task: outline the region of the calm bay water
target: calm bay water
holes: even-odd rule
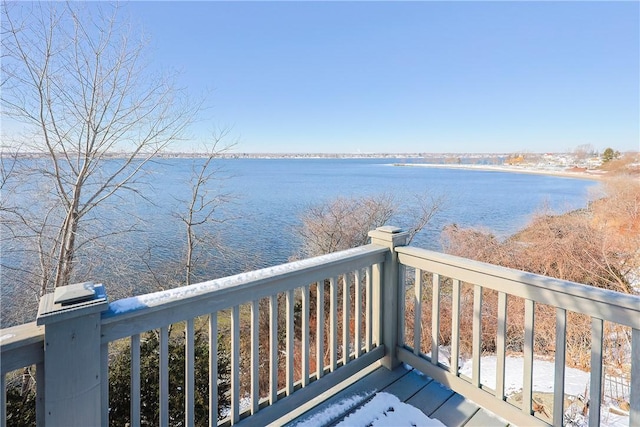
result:
[[[443,227],[451,223],[488,229],[502,237],[512,234],[524,226],[535,212],[540,211],[545,206],[555,212],[564,212],[586,206],[588,188],[597,184],[586,180],[548,176],[489,171],[393,166],[391,159],[227,159],[219,162],[227,179],[215,183],[222,185],[221,190],[233,196],[234,201],[226,206],[224,216],[236,218],[221,226],[224,235],[222,240],[250,257],[258,267],[285,262],[295,251],[298,243],[292,229],[299,224],[299,216],[310,205],[325,203],[339,196],[377,195],[381,193],[394,194],[398,201],[410,203],[416,195],[430,194],[435,196],[444,195],[445,205],[428,228],[417,237],[413,244],[437,251],[440,247],[440,234]],[[140,213],[144,216],[153,216],[152,223],[159,226],[153,237],[166,247],[165,256],[169,256],[176,246],[170,243],[175,239],[177,244],[181,230],[169,213],[178,206],[176,201],[184,191],[183,183],[191,175],[192,159],[170,159],[156,163],[153,184],[156,205],[164,208]]]
[[[223,257],[216,250],[201,255],[197,280],[205,280],[286,262],[297,252],[299,242],[294,231],[301,214],[310,206],[329,202],[339,196],[350,197],[367,195],[392,194],[399,202],[410,205],[417,195],[445,196],[442,209],[423,232],[416,237],[412,244],[439,251],[441,230],[448,224],[455,223],[463,227],[480,227],[491,231],[499,237],[505,237],[519,230],[543,207],[558,213],[585,207],[588,201],[588,189],[598,183],[580,179],[489,171],[419,167],[395,167],[392,159],[225,159],[217,162],[220,171],[207,187],[211,194],[227,193],[233,200],[224,204],[217,217],[226,221],[200,229],[198,233],[211,233],[209,242],[221,243],[234,252]],[[127,192],[122,193],[97,209],[88,223],[92,233],[110,236],[105,240],[92,242],[77,259],[77,280],[91,280],[108,285],[113,295],[118,288],[121,295],[144,293],[147,286],[162,287],[171,279],[182,278],[174,262],[183,256],[185,237],[184,225],[177,216],[190,196],[188,181],[202,159],[162,159],[151,164],[149,172],[136,187],[144,195],[144,199]],[[0,303],[9,308],[24,285],[37,292],[37,287],[27,272],[36,271],[37,259],[30,250],[24,250],[23,241],[4,238],[1,257],[3,269]],[[23,188],[22,192],[6,190],[5,195],[16,203],[25,203],[37,215],[46,208],[43,202]],[[134,225],[138,231],[119,234],[112,233]],[[34,181],[27,185],[35,191],[42,185]],[[402,226],[405,218],[399,217],[393,223]],[[118,166],[115,159],[104,168]]]
[[[200,277],[217,277],[238,272],[248,268],[257,268],[285,262],[296,253],[299,244],[294,229],[299,223],[300,215],[310,206],[329,202],[339,196],[352,197],[368,195],[392,194],[399,203],[409,205],[420,195],[445,196],[442,209],[423,232],[416,237],[413,244],[437,251],[441,246],[440,235],[443,227],[451,223],[488,229],[500,237],[508,236],[523,227],[534,214],[545,206],[555,212],[564,212],[586,206],[588,188],[597,184],[586,180],[549,176],[490,171],[393,166],[394,159],[222,159],[215,164],[220,170],[205,188],[212,194],[228,194],[232,201],[223,205],[217,217],[226,221],[199,229],[200,233],[211,233],[215,241],[233,249],[236,255],[210,264]],[[189,179],[204,159],[162,159],[151,164],[147,174],[137,187],[145,197],[145,201],[131,193],[122,192],[96,211],[91,225],[98,234],[110,235],[113,228],[126,228],[131,221],[132,214],[139,219],[138,232],[110,236],[107,247],[95,245],[94,252],[78,262],[92,264],[95,256],[112,259],[114,264],[131,260],[131,254],[143,256],[151,269],[181,257],[185,239],[184,226],[176,214],[183,211],[190,196]],[[8,243],[3,249],[3,265],[22,263],[18,242],[15,249]],[[39,209],[35,197],[21,197],[33,209]],[[404,225],[406,218],[396,218],[395,225]]]

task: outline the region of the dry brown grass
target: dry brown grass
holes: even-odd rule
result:
[[[640,270],[640,184],[636,177],[625,175],[603,180],[601,192],[586,209],[557,216],[543,212],[537,215],[525,229],[505,241],[501,241],[487,231],[450,226],[443,233],[445,249],[448,253],[472,259],[630,294],[638,293],[629,282],[630,273]],[[566,351],[568,365],[589,370],[591,341],[591,322],[588,316],[567,311]],[[553,356],[555,349],[555,308],[537,304],[536,308],[534,337],[536,355]],[[524,305],[522,299],[509,297],[508,310],[507,351],[522,351]],[[605,328],[605,349],[607,362],[620,367],[624,364],[621,349],[628,345],[629,331],[624,327],[606,323]],[[493,352],[496,328],[496,295],[484,290],[483,319],[483,351]],[[463,287],[461,331],[467,331],[470,327],[469,288]],[[449,317],[446,295],[441,304],[443,320]],[[461,334],[461,351],[468,351],[469,343],[466,334]]]
[[[591,317],[571,311],[567,312],[565,353],[567,366],[590,371],[591,343]],[[534,318],[534,352],[537,358],[553,358],[556,353],[556,308],[543,304],[536,304]],[[494,355],[497,351],[498,323],[498,292],[486,289],[482,290],[481,325],[481,353]],[[505,350],[507,354],[517,354],[523,352],[524,336],[524,299],[507,295],[507,320],[505,342]],[[630,340],[630,328],[605,321],[604,355],[608,366],[624,370],[627,354],[623,349],[628,347]],[[474,286],[466,283],[461,283],[459,342],[460,356],[468,360],[472,354],[473,308]],[[438,342],[440,346],[449,347],[452,343],[452,308],[451,281],[447,278],[441,278]],[[431,353],[432,338],[432,287],[430,274],[424,274],[422,295],[420,351],[424,354]],[[410,347],[414,347],[415,322],[414,285],[413,280],[408,280],[405,296],[405,343]]]

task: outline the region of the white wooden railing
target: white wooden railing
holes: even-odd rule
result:
[[[411,340],[407,337],[405,325],[400,325],[397,352],[398,360],[409,364],[516,425],[563,425],[567,329],[567,316],[569,312],[590,317],[590,381],[588,387],[588,421],[591,426],[600,425],[603,385],[605,321],[609,330],[622,329],[627,344],[631,341],[628,358],[631,364],[630,405],[630,426],[640,425],[640,297],[634,296],[500,267],[453,256],[412,247],[397,247],[398,259],[401,266],[401,319],[405,319],[405,309],[412,325]],[[553,382],[553,410],[550,420],[542,420],[539,413],[534,413],[533,379],[534,343],[536,339],[536,309],[539,305],[550,308],[555,316],[555,350],[551,356],[555,362],[555,372]],[[508,324],[523,324],[520,350],[523,356],[522,403],[518,404],[508,399],[505,393],[505,359],[507,351]],[[495,384],[482,384],[481,379],[481,366],[483,343],[483,325],[492,321],[496,322],[495,353],[497,360]],[[469,336],[472,371],[470,378],[459,373],[459,361],[462,356],[461,341],[463,334]],[[460,323],[465,305],[473,313],[471,329],[467,331]],[[507,317],[508,305],[522,304],[524,313],[520,319]],[[451,327],[446,330],[441,326],[443,312],[451,313]],[[425,300],[430,301],[430,324],[425,325]],[[442,344],[445,340],[451,356],[443,358],[439,354]],[[493,292],[493,304],[484,304],[484,297]],[[421,330],[424,326],[431,331],[426,341]],[[426,288],[431,291],[427,298],[423,294]],[[461,291],[464,285],[469,291],[466,295]],[[620,341],[614,340],[612,344],[619,347]],[[469,301],[463,302],[463,296],[467,296]],[[447,311],[442,307],[446,299]]]
[[[229,424],[235,424],[244,416],[258,413],[264,405],[272,405],[282,397],[291,395],[295,389],[306,387],[317,379],[366,355],[367,364],[382,357],[382,350],[372,351],[378,343],[373,323],[373,298],[372,277],[384,260],[386,250],[382,247],[370,245],[343,252],[173,290],[114,302],[102,319],[103,361],[107,358],[107,345],[119,339],[131,337],[134,350],[138,349],[141,333],[151,330],[160,329],[160,425],[169,425],[168,396],[169,364],[167,346],[170,325],[186,321],[185,424],[194,425],[194,334],[196,319],[201,316],[208,316],[210,357],[209,366],[209,425],[218,424],[217,379],[217,352],[219,324],[226,315],[230,319],[231,383]],[[132,426],[140,417],[139,387],[140,367],[136,362],[140,354],[136,351],[132,358]],[[268,375],[269,379],[268,394],[264,396],[259,394],[259,346],[261,342],[269,345]],[[240,365],[240,341],[241,324],[244,320],[250,322],[250,372],[242,371]],[[259,302],[262,298],[268,300],[269,327],[267,331],[259,331]],[[296,327],[301,329],[299,375],[294,377],[294,336]],[[285,335],[279,339],[278,322],[278,295],[284,296]],[[108,384],[103,381],[102,424],[108,424]],[[243,375],[249,375],[250,391],[245,397],[239,393]],[[279,386],[279,357],[284,357],[284,388]],[[300,325],[294,325],[294,304],[300,302]],[[315,347],[315,370],[310,371],[310,355],[312,343]],[[310,315],[316,318],[314,340],[310,339]],[[316,294],[315,310],[310,311],[310,290]],[[355,321],[353,338],[349,326],[351,316]],[[325,281],[327,285],[329,307],[325,307]],[[325,333],[325,313],[328,317],[329,330]],[[338,335],[338,324],[343,325],[341,341]],[[246,398],[247,408],[241,408],[241,398]],[[268,339],[261,341],[259,335],[267,333]],[[103,378],[106,374],[107,363],[103,363]],[[241,312],[247,312],[248,319],[241,318]],[[355,304],[351,304],[350,297],[353,292]]]
[[[37,365],[38,425],[110,425],[109,371],[115,349],[131,348],[129,425],[141,425],[141,408],[149,403],[141,401],[141,342],[150,330],[159,336],[159,424],[163,426],[181,422],[170,418],[169,397],[169,372],[175,368],[169,357],[170,331],[184,330],[184,376],[184,425],[195,425],[195,378],[208,377],[208,425],[234,424],[251,415],[253,422],[264,424],[283,417],[332,386],[384,357],[384,349],[381,345],[381,273],[390,249],[382,245],[367,245],[358,248],[181,288],[116,301],[108,304],[102,286],[88,286],[98,290],[94,299],[64,307],[55,304],[53,293],[44,297],[39,310],[38,323],[2,330],[0,343],[2,366],[2,391],[9,373],[20,368]],[[217,356],[219,334],[230,343],[230,402],[227,419],[219,420]],[[208,327],[209,364],[207,372],[195,371],[194,330],[204,324]],[[250,361],[240,360],[241,333],[249,328]],[[6,400],[2,399],[1,424],[7,424]],[[268,390],[260,390],[260,376],[268,376]],[[259,316],[268,316],[268,328],[260,330]],[[278,401],[293,394],[286,405],[273,405]],[[266,345],[268,361],[259,358]]]
[[[532,406],[536,308],[540,305],[554,307],[556,328],[554,408],[563,408],[567,312],[583,314],[591,317],[591,368],[589,425],[599,425],[602,382],[605,321],[627,328],[631,338],[630,425],[640,425],[640,337],[640,298],[485,264],[403,245],[407,236],[392,226],[370,232],[371,244],[359,248],[181,288],[108,303],[100,285],[93,299],[63,307],[53,303],[53,294],[42,299],[38,322],[0,331],[1,390],[7,389],[6,379],[16,378],[15,370],[35,366],[37,425],[110,425],[109,373],[115,349],[131,348],[129,425],[140,425],[143,409],[150,403],[141,400],[141,343],[149,330],[158,335],[158,424],[203,424],[202,418],[195,419],[195,383],[204,377],[208,385],[208,425],[261,424],[287,421],[304,412],[333,386],[378,363],[390,369],[405,362],[516,425],[562,425],[563,410],[554,409],[551,422],[542,420]],[[524,367],[522,404],[514,403],[504,394],[505,358],[509,333],[508,305],[520,299],[524,308],[522,349]],[[498,360],[496,384],[484,384],[480,376],[486,292],[497,293],[495,352]],[[184,334],[184,385],[184,420],[170,420],[169,373],[176,368],[170,360],[169,341],[178,331]],[[230,342],[230,385],[228,416],[218,419],[218,338]],[[203,372],[196,368],[194,346],[196,328],[208,329],[208,368]],[[459,357],[470,356],[473,366],[470,377],[460,374]],[[461,331],[462,311],[471,309],[472,324],[468,331]],[[2,393],[0,424],[7,425],[6,393]],[[451,356],[444,363],[439,353],[446,340]],[[463,345],[466,333],[470,334],[468,351]],[[260,319],[267,319],[268,328],[260,329]],[[443,325],[451,323],[450,332],[443,332]],[[248,350],[240,352],[241,343],[248,343]],[[425,338],[425,331],[437,332]]]

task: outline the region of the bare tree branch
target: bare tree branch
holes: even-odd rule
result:
[[[229,194],[219,191],[213,191],[209,188],[214,180],[221,179],[221,171],[214,163],[219,156],[234,146],[235,142],[221,147],[222,141],[229,135],[229,129],[223,129],[213,132],[211,143],[207,150],[207,155],[199,165],[194,164],[189,185],[191,192],[189,199],[180,201],[180,206],[186,206],[186,211],[177,214],[178,218],[184,223],[186,234],[185,275],[185,285],[191,284],[193,279],[197,261],[196,251],[199,244],[204,244],[203,234],[200,230],[201,226],[214,223],[220,224],[229,219],[218,215],[221,206],[228,202],[230,198]],[[207,239],[208,247],[216,247],[215,240]]]
[[[32,137],[21,141],[25,149],[40,156],[42,160],[32,163],[32,171],[42,179],[50,181],[55,190],[45,206],[43,201],[37,204],[51,213],[37,226],[30,227],[37,236],[34,241],[39,260],[41,292],[45,292],[52,280],[54,286],[69,284],[77,251],[101,236],[79,232],[88,214],[122,191],[136,191],[138,178],[149,161],[171,143],[184,139],[189,126],[202,106],[188,98],[185,92],[174,85],[174,75],[153,75],[147,70],[144,56],[146,45],[143,37],[121,21],[117,5],[70,3],[4,3],[2,7],[2,113],[13,121],[21,123]],[[17,218],[23,217],[23,223],[38,220],[28,212],[34,207],[25,206]],[[16,227],[17,221],[6,226]]]

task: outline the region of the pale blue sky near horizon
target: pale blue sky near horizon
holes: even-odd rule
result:
[[[207,109],[193,131],[194,140],[172,149],[188,152],[209,136],[212,127],[232,127],[231,138],[239,140],[235,152],[337,152],[344,153],[403,152],[563,152],[588,143],[600,151],[609,146],[621,151],[640,150],[640,2],[516,1],[306,2],[133,1],[121,3],[124,15],[150,38],[149,57],[151,69],[179,69],[179,84],[196,97],[204,96]]]
[[[139,21],[150,36],[155,60],[182,70],[183,83],[193,90],[211,89],[209,112],[217,125],[232,126],[240,142],[235,151],[243,152],[458,152],[569,151],[582,144],[592,144],[598,151],[610,146],[622,151],[640,149],[640,3],[636,2],[148,2],[134,2],[127,5],[134,22]]]

